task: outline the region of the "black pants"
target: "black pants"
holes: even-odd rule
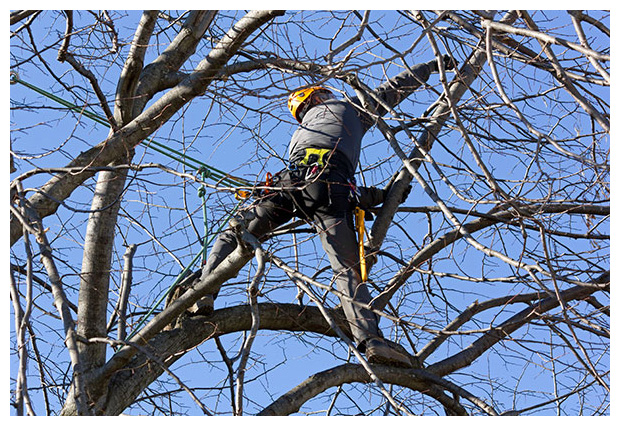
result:
[[[366,304],[370,303],[371,297],[365,284],[361,282],[359,266],[359,249],[353,221],[353,203],[350,196],[350,188],[347,173],[337,168],[326,169],[314,178],[306,179],[307,167],[294,171],[285,170],[277,177],[276,188],[281,190],[271,193],[250,207],[254,217],[248,224],[248,231],[259,238],[295,217],[312,220],[320,236],[322,245],[328,257],[335,276],[337,290],[348,297],[340,299],[355,341],[359,344],[368,338],[379,335],[377,315],[353,303],[350,299]],[[234,234],[229,230],[219,235],[214,244],[202,274],[208,274],[235,249],[237,244]]]

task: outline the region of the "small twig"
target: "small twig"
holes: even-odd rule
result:
[[[215,335],[214,339],[217,348],[227,369],[228,373],[229,388],[231,396],[230,400],[232,408],[232,412],[235,413],[237,412],[235,402],[236,401],[235,394],[235,390],[233,381],[234,373],[233,365],[234,359],[229,358],[224,347],[221,342],[220,338]]]
[[[118,126],[108,105],[106,98],[101,89],[95,75],[76,59],[72,54],[67,51],[70,43],[70,38],[73,27],[73,10],[66,10],[67,21],[66,30],[62,45],[59,50],[57,58],[59,62],[69,62],[76,71],[83,76],[88,79],[99,101],[99,103],[113,131],[118,130]]]
[[[292,236],[293,243],[294,257],[295,265],[295,269],[299,270],[299,259],[298,246],[296,234],[293,233]],[[303,306],[303,297],[304,293],[298,286],[298,291],[296,296],[296,300],[297,300],[300,306]]]
[[[610,124],[608,118],[599,112],[580,92],[573,84],[571,79],[560,64],[556,56],[550,46],[548,41],[537,38],[542,49],[550,60],[555,72],[555,77],[562,86],[575,100],[582,108],[587,113],[598,123],[605,132],[610,132]],[[520,16],[532,31],[538,32],[538,27],[531,18],[527,11],[519,11]],[[609,55],[602,55],[600,59],[605,60],[609,59]],[[598,53],[594,52],[591,57],[599,59]],[[577,46],[576,50],[580,50],[581,46]]]
[[[575,30],[579,38],[581,43],[585,48],[590,49],[588,41],[582,26],[581,21],[578,14],[572,13],[569,11]],[[590,55],[586,55],[588,59],[593,66],[595,68],[608,84],[610,84],[610,75],[595,58]]]
[[[416,376],[427,381],[435,384],[449,391],[454,395],[461,396],[480,408],[488,414],[492,416],[497,416],[498,414],[494,408],[479,398],[475,396],[468,391],[461,387],[441,377],[424,370],[416,369],[414,373]]]
[[[517,116],[525,125],[530,132],[536,137],[548,142],[560,152],[567,156],[587,164],[596,165],[595,163],[579,155],[565,149],[553,138],[549,135],[543,133],[536,129],[508,96],[505,91],[501,82],[501,79],[498,73],[491,49],[493,37],[493,25],[488,25],[487,27],[486,36],[487,54],[489,66],[499,94],[505,103],[514,111]]]
[[[16,384],[16,396],[15,394],[16,406],[18,415],[23,415],[24,404],[27,407],[29,415],[34,415],[30,402],[27,383],[27,367],[28,353],[26,343],[26,330],[29,326],[30,315],[32,311],[33,298],[32,297],[32,260],[33,256],[30,244],[28,228],[24,226],[23,231],[25,251],[27,256],[26,265],[26,286],[25,309],[22,311],[19,301],[19,292],[12,273],[10,276],[11,280],[11,295],[13,300],[19,359],[19,369]],[[23,192],[17,195],[23,195]],[[22,209],[25,214],[25,208]]]
[[[536,40],[542,45],[554,44],[557,45],[572,49],[588,57],[603,61],[610,61],[610,55],[603,54],[589,48],[589,47],[580,45],[542,32],[533,24],[533,20],[529,19],[526,15],[521,12],[523,16],[524,20],[528,25],[529,29],[514,27],[514,26],[487,20],[482,20],[482,26],[488,28],[492,27],[499,31],[522,36],[530,37]]]
[[[333,49],[326,57],[326,62],[331,64],[335,56],[346,49],[352,45],[356,42],[360,40],[365,30],[368,25],[370,10],[366,10],[363,17],[358,31],[355,36],[343,43],[339,46]],[[346,63],[348,59],[351,55],[352,51],[340,62]]]
[[[590,372],[597,381],[609,392],[610,390],[608,386],[596,371],[596,369],[576,333],[566,312],[570,309],[563,298],[556,279],[556,275],[552,263],[551,257],[546,240],[547,238],[542,224],[539,224],[540,228],[540,237],[545,258],[550,273],[553,286],[561,311],[560,311],[566,325],[570,331],[570,333],[585,359],[584,361],[578,355],[576,351],[574,351],[574,355],[582,364],[586,370]],[[568,346],[572,349],[571,345],[567,342]]]
[[[28,314],[31,308],[32,302],[29,297],[32,280],[30,278],[30,267],[27,279],[27,292],[26,311],[21,309],[19,291],[13,273],[10,274],[10,289],[11,299],[13,306],[19,364],[15,387],[15,400],[14,404],[17,416],[23,416],[24,404],[28,409],[28,415],[34,415],[30,403],[27,384],[27,364],[28,356],[25,335],[26,328],[28,325]],[[28,248],[28,260],[31,260],[31,254]],[[25,244],[29,244],[28,240],[25,240]]]

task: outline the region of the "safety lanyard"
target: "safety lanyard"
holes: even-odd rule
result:
[[[361,281],[366,282],[368,278],[368,274],[366,262],[364,242],[365,226],[364,222],[365,220],[365,211],[358,207],[356,207],[354,213],[356,221],[356,230],[358,234],[359,248],[360,265]]]

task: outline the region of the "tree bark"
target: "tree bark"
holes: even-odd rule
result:
[[[42,219],[54,213],[65,199],[69,197],[75,189],[95,173],[86,168],[108,165],[129,151],[158,129],[184,106],[197,96],[203,94],[208,86],[217,78],[221,69],[235,54],[244,41],[258,28],[275,17],[282,15],[284,11],[251,11],[238,22],[222,39],[193,72],[132,121],[101,143],[77,156],[67,167],[84,167],[86,171],[76,174],[59,174],[54,176],[33,195],[29,199],[31,206]],[[11,218],[10,242],[11,247],[21,236],[21,226],[17,218]]]
[[[146,82],[142,87],[159,87],[147,81],[158,81],[154,73],[142,73],[137,84],[134,79],[141,67],[144,53],[142,45],[152,32],[154,21],[153,13],[143,15],[143,19],[134,39],[134,45],[118,84],[115,117],[133,120],[112,135],[96,150],[92,149],[75,159],[85,165],[127,164],[131,161],[134,147],[166,121],[184,105],[196,96],[201,95],[249,35],[263,24],[282,12],[264,11],[249,12],[234,26],[189,76],[176,87],[164,95],[150,108],[134,119],[133,115],[141,108],[133,103],[140,81]],[[78,306],[78,334],[87,340],[106,337],[107,312],[111,259],[115,238],[115,228],[127,174],[126,170],[100,172],[93,199],[84,248]],[[169,72],[178,69],[195,50],[197,44],[213,19],[215,12],[191,12],[180,34],[155,62],[154,68],[164,68]],[[41,217],[51,214],[58,208],[59,202],[69,196],[73,190],[92,173],[85,172],[77,175],[57,175],[45,186],[45,190],[31,197],[30,202]],[[106,343],[90,343],[79,344],[81,362],[85,371],[91,371],[104,365],[106,358]],[[89,379],[95,380],[87,388],[91,400],[100,400],[105,391],[105,386],[101,386],[100,376],[88,374]],[[148,332],[139,334],[142,343],[164,327],[165,323],[158,328],[144,327]],[[50,198],[50,192],[57,195]]]
[[[252,319],[251,309],[249,304],[216,310],[210,317],[186,317],[175,329],[160,332],[147,343],[153,355],[164,361],[167,366],[171,365],[196,346],[215,337],[251,329]],[[119,415],[133,402],[138,395],[165,371],[154,362],[150,361],[144,353],[137,352],[125,366],[114,373],[109,382],[105,407],[105,415]],[[331,330],[318,308],[313,306],[300,306],[296,304],[281,304],[261,303],[257,305],[261,330],[284,330],[293,332],[302,331],[336,337],[335,332]],[[344,313],[340,309],[329,311],[342,330],[350,333]]]
[[[84,247],[78,302],[78,322],[77,333],[87,339],[95,337],[104,337],[107,333],[107,311],[111,262],[115,238],[115,229],[127,172],[125,169],[115,172],[100,172],[91,208],[92,212],[89,218]],[[78,344],[82,366],[86,371],[99,367],[105,363],[106,355],[106,345],[101,343],[91,344]]]

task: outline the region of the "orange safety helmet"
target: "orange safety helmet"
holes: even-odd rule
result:
[[[313,93],[318,92],[326,92],[330,94],[333,93],[326,88],[319,86],[315,86],[307,88],[300,89],[290,94],[288,101],[288,108],[291,113],[297,121],[301,123],[299,115],[303,108],[299,108],[310,98]]]

